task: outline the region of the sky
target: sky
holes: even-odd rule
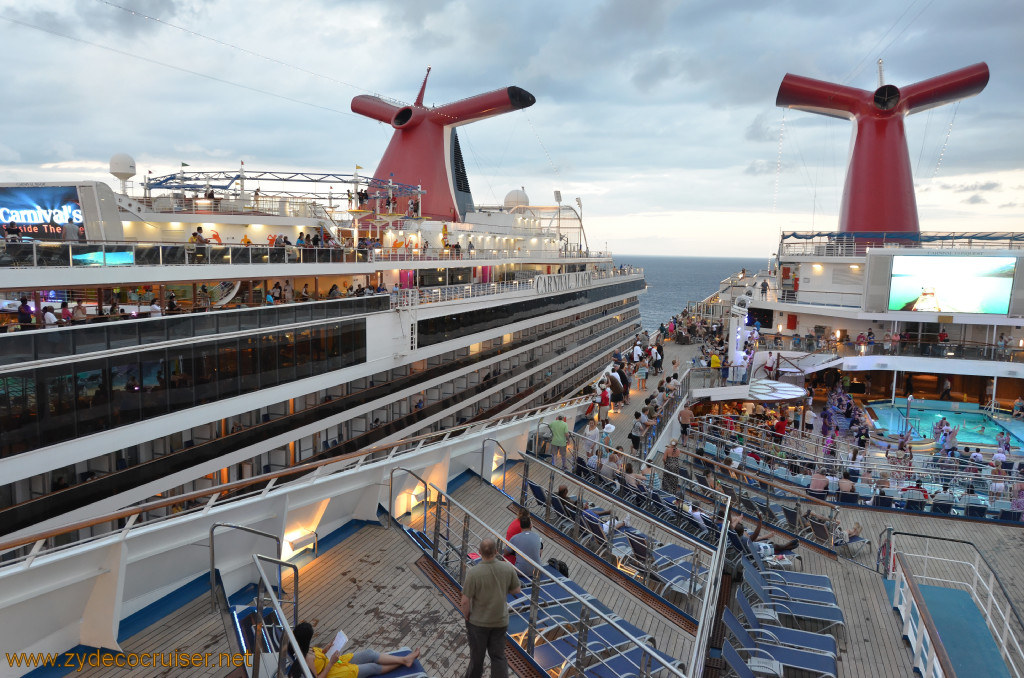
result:
[[[589,242],[622,254],[767,256],[776,249],[780,230],[835,230],[852,130],[851,122],[775,107],[777,88],[787,72],[872,90],[878,83],[877,59],[883,59],[885,82],[902,86],[985,60],[992,78],[981,95],[908,117],[906,125],[922,231],[1024,231],[1024,13],[1015,1],[882,0],[836,3],[784,0],[769,3],[654,0],[520,0],[514,3],[475,0],[240,2],[233,0],[0,0],[0,41],[5,47],[0,181],[112,180],[107,171],[110,156],[124,151],[135,158],[139,172],[170,173],[186,162],[195,170],[248,169],[351,172],[355,164],[374,169],[391,136],[391,127],[350,113],[351,97],[368,92],[412,102],[428,66],[432,67],[424,103],[439,104],[514,84],[537,96],[535,106],[458,129],[476,203],[497,204],[509,190],[523,186],[534,204],[551,204],[556,189],[567,203],[580,196]]]

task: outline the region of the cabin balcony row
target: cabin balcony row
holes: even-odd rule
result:
[[[392,336],[398,330],[398,323],[374,322],[373,315],[346,319],[329,319],[213,336],[188,336],[160,343],[145,342],[134,352],[126,346],[33,367],[0,368],[0,458],[58,445],[75,447],[73,456],[84,452],[74,444],[85,436],[116,430],[141,421],[150,422],[145,430],[133,430],[136,437],[181,430],[176,413],[191,411],[189,422],[210,420],[202,411],[215,404],[218,412],[253,408],[252,400],[270,399],[284,387],[300,396],[304,384],[321,378],[335,384],[362,377],[351,369],[368,374],[396,364],[394,349],[368,339],[373,336]],[[522,330],[445,351],[440,344],[458,331],[462,318],[451,316],[426,321],[417,338],[424,345],[437,345],[444,352],[410,360],[410,365],[395,366],[402,374],[381,384],[371,378],[360,404],[465,368],[480,361],[511,352],[540,351],[531,361],[553,351],[567,351],[576,344],[558,335],[585,330],[588,342],[622,321],[634,328],[636,297],[586,307],[560,318],[546,317]],[[460,328],[469,335],[487,328],[490,318],[468,313],[479,321]],[[40,341],[59,332],[36,332],[9,336],[30,336]],[[190,321],[204,316],[183,316]]]
[[[6,533],[83,508],[109,510],[142,500],[155,494],[178,494],[304,462],[350,454],[375,443],[409,435],[411,431],[431,432],[494,416],[513,408],[530,407],[574,394],[607,364],[609,343],[624,348],[635,332],[638,314],[635,308],[607,319],[598,327],[588,326],[550,344],[509,356],[472,355],[469,371],[459,370],[448,380],[415,383],[407,388],[408,377],[393,376],[406,368],[335,386],[256,410],[249,410],[171,435],[48,469],[0,487],[0,520]],[[461,366],[450,363],[438,367],[447,375]]]

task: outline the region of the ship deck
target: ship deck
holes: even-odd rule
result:
[[[422,662],[431,677],[455,678],[463,674],[468,658],[461,616],[414,564],[422,553],[401,530],[368,524],[300,569],[300,617],[313,623],[318,632],[313,642],[327,644],[339,628],[350,636],[350,648],[396,649],[402,646],[423,648]],[[973,541],[994,566],[1017,606],[1024,606],[1024,582],[1017,563],[1024,540],[1024,530],[1011,526],[844,508],[844,525],[859,521],[874,545],[854,560],[830,558],[802,548],[805,572],[829,575],[848,624],[839,663],[839,678],[895,678],[911,675],[911,653],[901,635],[901,621],[889,604],[882,578],[874,570],[878,536],[888,524],[900,531]],[[647,629],[656,638],[659,649],[686,660],[693,637],[552,540],[546,540],[545,557],[556,557],[568,563],[573,579],[630,622]],[[228,652],[220,617],[212,613],[205,593],[174,612],[121,642],[127,652]],[[452,496],[501,533],[513,518],[506,496],[473,478],[454,491]],[[931,544],[931,555],[964,560],[967,547],[948,543]],[[687,364],[696,347],[668,345],[665,358],[666,370],[674,357]],[[629,422],[644,396],[633,395],[632,404],[613,417],[615,422]],[[230,670],[214,667],[188,670],[192,676],[227,676]],[[517,496],[518,470],[513,466],[506,479],[509,495]],[[627,444],[628,427],[617,425],[612,444]],[[175,669],[135,670],[135,675],[169,676]],[[84,670],[86,676],[109,676],[112,669]]]

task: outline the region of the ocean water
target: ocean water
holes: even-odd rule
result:
[[[683,310],[688,302],[702,300],[718,289],[720,281],[743,268],[751,272],[767,267],[767,260],[762,258],[677,257],[663,256],[624,256],[613,257],[615,265],[625,264],[644,268],[648,289],[639,298],[642,328],[653,331],[661,323]]]

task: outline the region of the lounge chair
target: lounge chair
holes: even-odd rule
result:
[[[609,657],[602,658],[584,670],[583,678],[639,678],[643,676],[657,677],[668,667],[680,669],[684,666],[683,662],[650,646],[640,647],[633,647]]]
[[[796,572],[769,568],[758,552],[750,552],[749,557],[768,583],[774,583],[797,586],[803,586],[828,590],[834,589],[828,576],[801,572]]]
[[[757,619],[777,624],[784,618],[790,620],[799,627],[808,622],[814,622],[822,625],[821,632],[829,632],[833,629],[845,629],[845,620],[842,610],[836,605],[827,605],[796,601],[782,601],[774,598],[762,587],[760,578],[745,581],[746,588],[757,602],[751,601],[751,607]]]
[[[749,600],[744,595],[736,595],[736,599],[748,632],[761,642],[768,642],[779,645],[787,645],[824,653],[834,657],[838,656],[838,649],[836,641],[832,635],[794,629],[779,625],[762,623],[754,612]]]
[[[749,559],[743,559],[744,583],[757,583],[771,598],[787,602],[792,601],[798,601],[826,605],[836,605],[837,601],[834,591],[829,589],[817,588],[771,582],[761,573]]]
[[[866,547],[870,550],[871,541],[858,535],[846,539],[836,532],[830,529],[828,524],[811,516],[808,521],[816,539],[826,546],[845,551],[847,557],[853,558],[857,555]]]
[[[764,651],[756,651],[758,656],[753,656],[745,661],[727,639],[723,644],[722,655],[728,666],[738,678],[756,678],[756,675],[766,675],[781,678],[784,672],[783,666]]]
[[[805,671],[826,678],[837,678],[837,664],[836,657],[806,649],[760,642],[755,641],[735,616],[729,608],[725,608],[723,614],[723,621],[740,646],[737,650],[741,653],[746,652],[762,657],[764,653],[785,667],[800,671]]]

